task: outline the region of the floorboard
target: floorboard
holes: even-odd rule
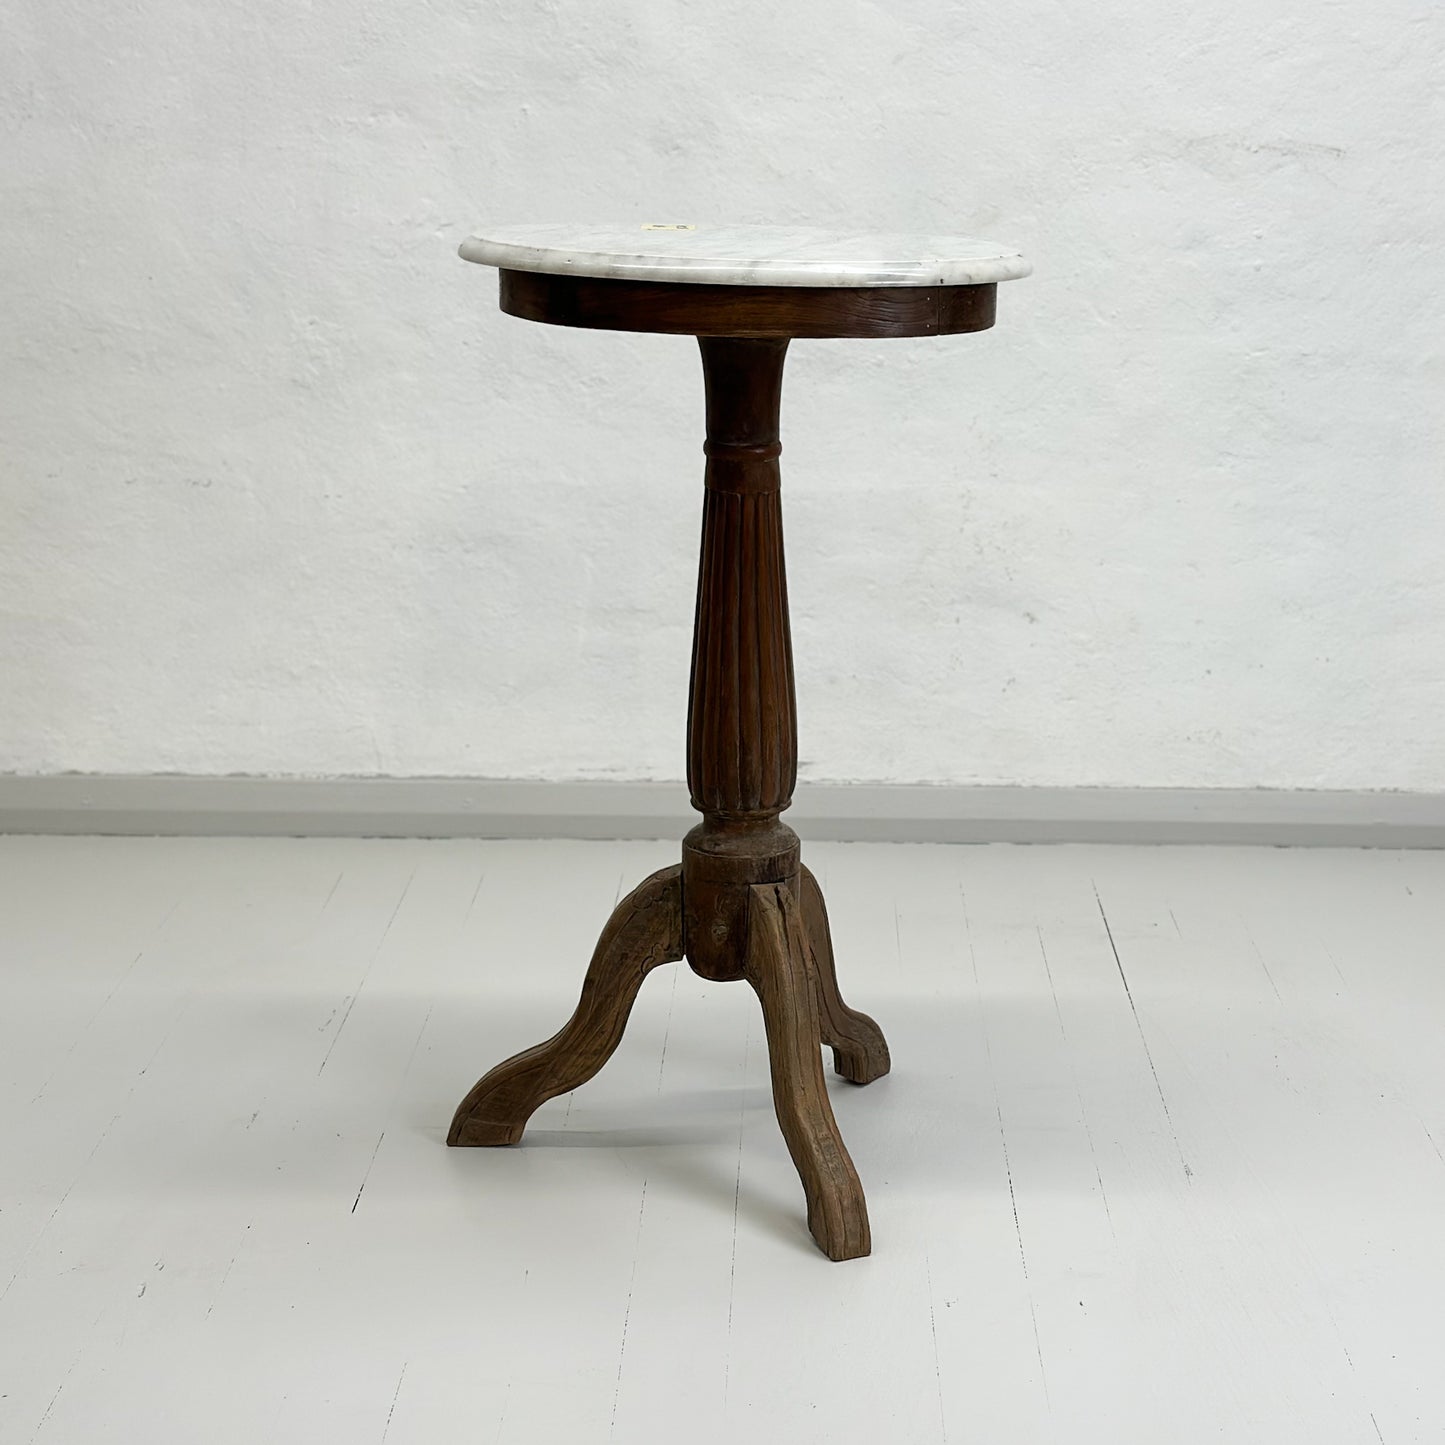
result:
[[[0,1440],[54,1442],[594,1441],[1087,1442],[1397,1442],[1445,1440],[1445,1048],[1445,853],[1332,849],[810,845],[807,856],[828,893],[844,993],[888,1032],[895,1071],[866,1090],[831,1079],[834,1106],[869,1194],[875,1254],[832,1266],[809,1241],[798,1184],[771,1112],[765,1044],[753,994],[667,967],[648,978],[622,1048],[595,1081],[541,1108],[518,1149],[448,1151],[442,1143],[454,1104],[487,1066],[553,1032],[569,1014],[597,932],[622,891],[676,855],[669,843],[0,837]]]

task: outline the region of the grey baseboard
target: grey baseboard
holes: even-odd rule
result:
[[[288,778],[60,774],[48,776],[0,775],[0,833],[132,835],[251,835],[518,838],[676,838],[696,821],[682,784],[658,782],[545,782],[450,778]],[[993,787],[814,783],[801,786],[788,819],[805,838],[840,841],[1321,845],[1431,848],[1445,846],[1445,793],[1220,789]]]

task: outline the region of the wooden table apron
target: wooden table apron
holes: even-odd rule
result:
[[[798,835],[780,820],[796,782],[797,724],[780,499],[779,412],[784,360],[790,338],[945,335],[987,329],[994,321],[996,286],[798,287],[663,283],[501,270],[501,309],[530,320],[575,327],[696,335],[702,354],[706,411],[704,510],[687,727],[687,781],[701,823],[684,839],[681,863],[654,875],[620,903],[598,942],[575,1015],[554,1038],[499,1065],[478,1082],[458,1108],[447,1142],[457,1146],[516,1143],[536,1106],[592,1078],[616,1049],[643,978],[654,966],[683,958],[704,978],[749,981],[759,996],[767,1032],[776,1112],[807,1197],[809,1226],[820,1247],[834,1260],[866,1255],[871,1247],[866,1202],[829,1104],[819,1048],[829,1044],[840,1076],[863,1085],[888,1072],[888,1049],[876,1022],[844,1004],[838,988],[825,905],[815,877],[801,863]]]

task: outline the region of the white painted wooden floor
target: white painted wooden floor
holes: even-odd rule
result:
[[[885,1026],[896,1070],[865,1090],[832,1081],[835,1108],[870,1197],[875,1254],[831,1265],[810,1244],[797,1181],[773,1121],[757,1005],[745,985],[707,985],[679,965],[649,979],[622,1050],[595,1082],[541,1110],[518,1149],[447,1151],[442,1140],[453,1106],[482,1070],[561,1025],[613,899],[676,852],[675,844],[0,838],[0,1440],[55,1442],[722,1442],[1352,1442],[1445,1441],[1445,852],[818,845],[805,850],[828,892],[846,995]]]

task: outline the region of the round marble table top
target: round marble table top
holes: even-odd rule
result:
[[[1033,267],[1019,252],[997,243],[970,237],[881,232],[853,232],[791,226],[615,223],[590,225],[553,223],[492,227],[465,240],[458,251],[467,260],[508,270],[604,278],[742,286],[909,287],[984,285],[1028,276]]]

